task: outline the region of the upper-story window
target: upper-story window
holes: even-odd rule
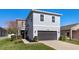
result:
[[[52,22],[55,22],[55,16],[52,16]]]
[[[44,21],[44,15],[40,15],[40,21]]]

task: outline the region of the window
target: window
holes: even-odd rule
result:
[[[44,15],[40,15],[40,21],[44,21]]]
[[[56,17],[52,16],[52,22],[55,22],[55,18]]]

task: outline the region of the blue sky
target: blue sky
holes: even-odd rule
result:
[[[13,21],[17,19],[15,18],[18,18],[25,19],[29,13],[30,11],[30,9],[0,9],[0,27],[5,27],[6,26],[8,21]],[[61,19],[61,26],[69,24],[78,23],[79,23],[79,10],[77,9],[41,9],[49,12],[54,12],[62,14]]]
[[[61,26],[67,25],[70,24],[79,23],[79,9],[54,9],[56,10],[51,10],[51,12],[54,12],[62,14],[61,19]]]
[[[15,21],[17,19],[15,18],[25,19],[29,13],[30,11],[31,10],[19,9],[0,9],[0,27],[6,27],[9,20],[10,21]]]

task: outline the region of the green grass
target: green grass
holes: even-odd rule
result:
[[[60,40],[62,41],[70,43],[79,45],[79,40]]]
[[[47,46],[41,43],[28,44],[24,44],[23,42],[17,43],[15,45],[15,41],[10,41],[10,39],[6,39],[4,40],[0,40],[0,50],[55,50],[55,49]]]

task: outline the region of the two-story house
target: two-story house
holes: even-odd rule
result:
[[[26,30],[28,30],[27,34],[30,40],[33,40],[34,37],[37,36],[39,40],[58,40],[60,36],[60,18],[61,14],[49,12],[40,10],[32,10],[29,14],[26,20],[27,24],[26,25]]]

